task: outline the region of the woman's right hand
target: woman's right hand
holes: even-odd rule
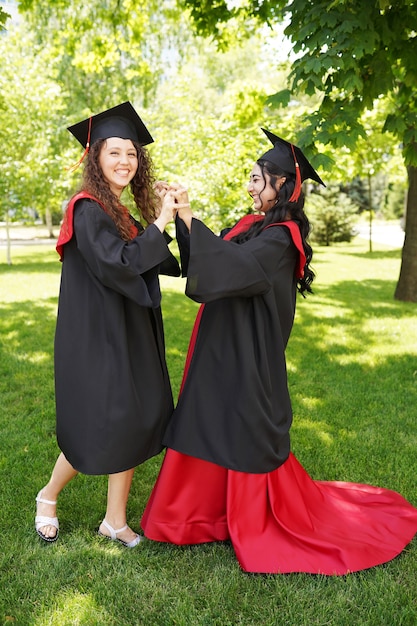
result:
[[[154,223],[162,233],[165,229],[166,225],[170,222],[173,221],[177,212],[177,208],[175,195],[173,191],[166,191],[166,192],[161,199],[161,207],[159,215]]]
[[[189,231],[191,230],[192,219],[194,216],[191,208],[187,189],[183,187],[178,185],[175,191],[175,196],[177,204],[177,210],[179,218],[184,221]]]

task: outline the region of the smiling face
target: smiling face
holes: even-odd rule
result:
[[[285,177],[277,178],[275,186],[271,184],[271,179],[267,172],[263,173],[259,163],[255,163],[251,172],[248,187],[248,194],[252,197],[254,204],[254,209],[257,211],[266,212],[276,204],[278,197],[278,191],[280,187],[285,181]]]
[[[100,152],[99,161],[104,177],[107,181],[112,192],[119,198],[123,190],[130,182],[136,173],[138,166],[138,158],[136,148],[130,139],[123,139],[116,137],[110,137],[103,144]]]

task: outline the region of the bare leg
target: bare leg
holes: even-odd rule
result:
[[[49,481],[45,487],[40,491],[40,497],[47,500],[56,501],[60,493],[67,483],[78,474],[78,473],[67,460],[62,452],[58,457]],[[37,515],[51,517],[56,517],[56,505],[51,505],[37,502]],[[53,526],[46,525],[40,528],[41,533],[47,537],[54,537],[57,533],[57,529]]]
[[[133,476],[134,472],[134,468],[123,472],[109,475],[108,484],[108,489],[107,508],[105,518],[109,525],[116,530],[126,525],[126,507]],[[129,527],[117,535],[119,539],[128,542],[133,541],[138,535]],[[99,530],[104,535],[109,536],[109,531],[102,523]]]

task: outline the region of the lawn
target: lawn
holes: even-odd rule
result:
[[[256,626],[414,626],[417,622],[417,537],[394,562],[346,577],[327,577],[302,574],[280,575],[251,575],[241,572],[229,543],[178,547],[147,542],[132,551],[98,537],[96,531],[106,506],[106,477],[79,476],[63,491],[58,508],[61,530],[57,544],[43,545],[34,532],[35,495],[48,477],[58,452],[54,432],[53,344],[60,266],[51,244],[13,249],[13,266],[6,266],[4,250],[0,250],[0,459],[1,487],[0,624],[20,626]],[[296,321],[287,352],[290,389],[294,411],[291,448],[313,478],[325,480],[346,480],[383,486],[400,492],[417,507],[416,470],[417,456],[417,304],[396,302],[393,295],[400,268],[400,252],[377,244],[369,254],[367,242],[357,239],[352,243],[317,249],[313,260],[316,272],[315,295],[299,300]],[[183,295],[184,280],[162,278],[168,364],[175,396],[179,388],[187,345],[197,306]],[[136,530],[160,465],[161,456],[144,463],[135,474],[127,515]]]

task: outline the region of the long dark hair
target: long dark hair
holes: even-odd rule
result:
[[[273,223],[294,220],[299,226],[306,259],[306,263],[304,269],[304,277],[297,279],[297,287],[299,292],[304,296],[306,291],[312,293],[311,285],[315,277],[314,273],[310,267],[310,263],[312,259],[313,253],[312,249],[307,239],[311,229],[310,223],[304,211],[304,193],[301,191],[299,199],[295,202],[288,202],[294,190],[295,182],[295,176],[283,171],[276,165],[260,158],[256,163],[260,166],[264,183],[264,190],[268,182],[266,174],[269,176],[269,182],[276,190],[278,178],[285,177],[284,183],[277,193],[275,205],[265,213],[265,219],[256,222],[246,231],[231,238],[231,241],[242,243],[258,235],[264,228]]]
[[[126,240],[131,240],[132,220],[127,209],[111,190],[108,182],[104,177],[99,161],[99,154],[106,139],[98,139],[90,148],[84,170],[81,189],[91,194],[104,205],[106,211],[113,220],[122,238]],[[157,200],[153,187],[155,179],[152,161],[146,149],[136,142],[132,141],[138,155],[138,170],[130,183],[130,187],[135,203],[142,218],[149,223],[154,221]]]

